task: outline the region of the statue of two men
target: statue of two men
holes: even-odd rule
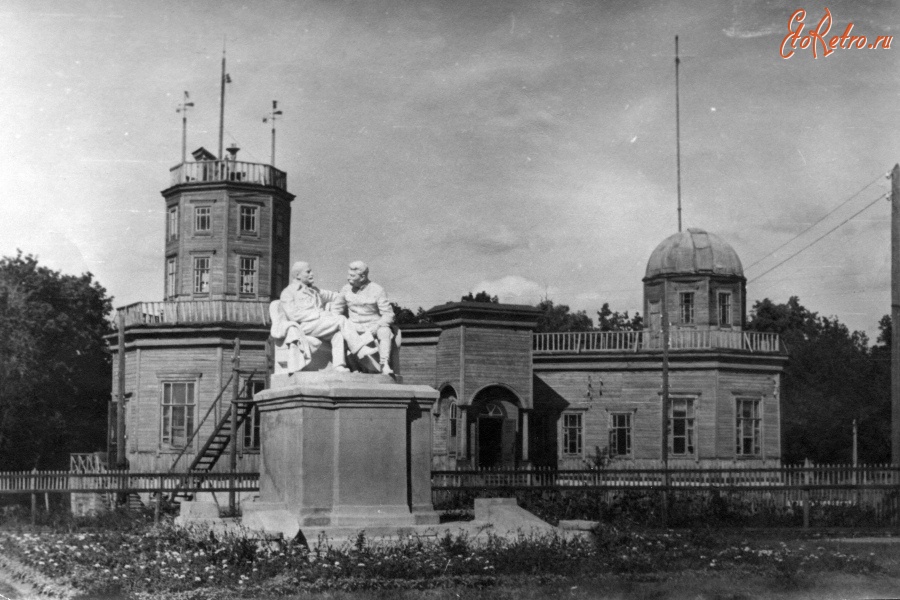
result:
[[[393,322],[393,311],[382,287],[368,280],[368,268],[361,260],[351,263],[348,275],[348,284],[339,292],[318,289],[314,284],[314,275],[308,262],[301,261],[294,264],[291,270],[291,282],[283,291],[280,298],[282,308],[288,319],[297,324],[304,335],[331,342],[333,368],[338,371],[349,371],[346,364],[345,348],[362,362],[372,362],[382,373],[393,374],[389,362],[392,335],[389,327]],[[380,358],[380,365],[373,360],[373,356],[378,351]],[[377,349],[369,344],[375,339],[379,340]]]

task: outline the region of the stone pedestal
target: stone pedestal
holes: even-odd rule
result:
[[[427,386],[401,384],[387,376],[327,371],[273,376],[272,388],[256,394],[261,421],[260,501],[242,506],[246,521],[261,523],[295,517],[300,527],[399,527],[439,523],[431,501],[431,433],[430,411],[439,393]]]

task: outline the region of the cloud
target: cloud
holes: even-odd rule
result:
[[[543,298],[548,296],[552,297],[557,291],[553,286],[544,286],[536,282],[517,275],[509,275],[493,280],[484,280],[471,287],[473,295],[481,291],[485,291],[492,295],[496,295],[501,303],[526,304],[536,304]]]
[[[478,254],[495,256],[529,248],[531,242],[523,236],[521,232],[515,231],[506,225],[495,221],[487,222],[482,215],[479,224],[463,232],[456,231],[448,234],[445,240],[445,244],[462,249],[474,250]]]

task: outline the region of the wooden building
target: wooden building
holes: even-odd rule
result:
[[[729,245],[711,233],[691,228],[666,239],[651,253],[643,282],[647,330],[636,332],[534,333],[540,312],[535,307],[471,302],[448,303],[428,310],[432,324],[403,327],[399,372],[406,383],[431,385],[441,393],[432,413],[435,468],[511,466],[521,464],[578,468],[601,459],[655,465],[666,455],[669,462],[776,461],[780,458],[780,379],[785,357],[777,335],[744,331],[746,284],[739,258]],[[251,395],[266,386],[270,365],[266,350],[270,327],[268,305],[288,282],[291,201],[284,173],[269,165],[237,161],[235,148],[224,161],[200,148],[193,160],[173,167],[171,186],[162,191],[166,217],[163,301],[138,303],[118,309],[119,334],[109,337],[114,359],[114,405],[125,405],[119,431],[124,446],[114,448],[133,471],[229,470],[232,453],[239,471],[258,470],[259,429]],[[241,344],[239,369],[232,362],[236,339]],[[663,371],[668,373],[668,398],[663,393]],[[232,398],[241,400],[232,420]]]
[[[221,471],[231,468],[228,460],[219,460],[230,437],[230,406],[235,393],[246,398],[265,387],[269,368],[266,351],[269,329],[268,304],[287,283],[292,195],[286,191],[286,174],[269,165],[237,161],[237,149],[232,147],[228,159],[220,160],[202,148],[192,154],[196,160],[183,163],[171,169],[171,186],[162,191],[166,214],[163,302],[139,302],[117,310],[120,333],[109,340],[117,359],[113,362],[114,401],[120,397],[120,381],[124,398],[124,441],[128,467],[134,471],[185,470],[199,459],[208,443],[205,462],[193,466]],[[237,455],[241,471],[258,469],[259,433],[255,412],[238,415]],[[240,374],[232,378],[235,340],[240,340]],[[124,377],[119,378],[119,368],[124,363]],[[218,430],[219,440],[210,439]]]
[[[428,383],[442,391],[435,420],[435,466],[442,468],[511,466],[518,463],[575,468],[610,460],[657,466],[665,456],[669,463],[706,464],[728,461],[779,461],[781,453],[779,388],[785,357],[777,335],[744,331],[746,281],[737,253],[719,237],[696,228],[666,238],[651,254],[644,279],[644,305],[648,328],[637,332],[532,333],[537,318],[524,307],[467,303],[448,304],[428,311],[437,326],[403,329],[406,342],[401,364],[405,374],[415,370],[416,383]],[[664,328],[668,325],[668,399],[663,407]],[[526,373],[532,379],[528,387],[518,383]],[[472,383],[466,378],[469,372],[481,375]]]

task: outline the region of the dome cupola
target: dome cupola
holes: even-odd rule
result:
[[[686,328],[698,330],[741,330],[744,326],[746,301],[746,281],[740,259],[732,247],[719,237],[702,229],[691,228],[667,237],[653,251],[648,261],[644,278],[644,304],[646,327],[651,332],[661,332],[663,314],[668,314],[668,321],[673,328]]]
[[[702,229],[690,228],[685,231],[674,234],[662,241],[653,251],[648,261],[644,280],[669,275],[708,275],[729,276],[744,278],[741,262],[737,254],[731,246],[719,237]]]

